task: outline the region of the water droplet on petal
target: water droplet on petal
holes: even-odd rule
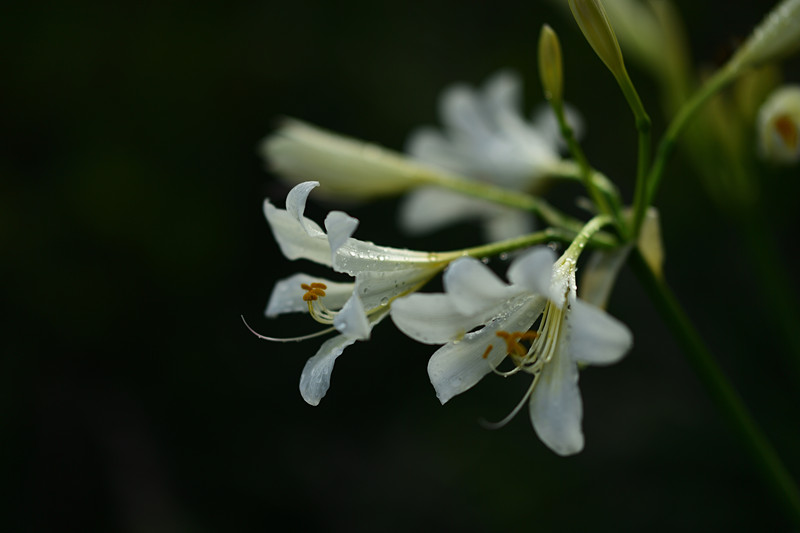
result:
[[[382,297],[380,301],[381,306],[385,306],[388,305],[389,301],[388,297]]]
[[[489,262],[489,258],[487,257],[484,257],[480,259],[483,264],[488,264]]]

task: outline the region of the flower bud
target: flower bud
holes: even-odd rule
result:
[[[761,153],[764,158],[775,163],[788,164],[797,162],[800,158],[800,86],[792,85],[779,88],[770,95],[760,109],[758,117],[758,135]]]
[[[596,53],[618,80],[627,79],[627,75],[618,41],[608,19],[602,4],[599,0],[569,0],[569,6],[583,34]]]
[[[539,68],[541,82],[544,90],[545,98],[553,103],[554,105],[561,106],[563,101],[563,72],[561,48],[558,38],[555,32],[549,25],[545,24],[542,28],[540,35],[538,48]]]
[[[737,70],[758,66],[781,57],[800,47],[800,0],[785,0],[775,8],[774,8],[754,30],[748,39],[731,59],[728,67]]]

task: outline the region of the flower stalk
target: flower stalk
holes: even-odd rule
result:
[[[800,527],[800,492],[769,441],[759,427],[735,390],[725,376],[667,284],[649,268],[637,249],[630,254],[629,264],[679,344],[688,361],[714,403],[724,416],[739,439],[765,482],[782,505],[787,516],[796,527]]]

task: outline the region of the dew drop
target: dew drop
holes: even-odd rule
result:
[[[500,261],[504,261],[508,260],[509,255],[505,252],[502,252],[499,256]]]
[[[381,306],[385,306],[388,305],[389,301],[388,297],[382,297],[380,301]]]
[[[480,259],[483,264],[488,264],[489,262],[489,258],[487,257],[484,257]]]

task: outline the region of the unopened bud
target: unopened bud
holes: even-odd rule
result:
[[[732,58],[729,63],[729,67],[738,70],[759,66],[796,50],[800,45],[800,0],[784,0],[768,14],[762,22],[755,28],[750,36]]]
[[[628,78],[625,68],[620,48],[617,39],[608,19],[602,4],[599,0],[569,0],[569,6],[583,34],[596,53],[618,81]]]
[[[758,117],[758,134],[761,154],[766,159],[775,163],[788,164],[794,163],[800,160],[800,86],[792,85],[779,88],[770,95],[760,109]]]
[[[539,68],[541,82],[544,90],[545,98],[550,101],[555,105],[561,106],[563,101],[563,72],[561,48],[558,38],[555,32],[549,25],[545,24],[541,29],[538,48]]]

